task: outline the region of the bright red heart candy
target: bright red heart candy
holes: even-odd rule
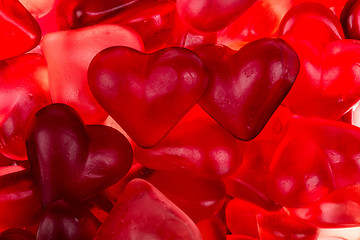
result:
[[[295,209],[288,208],[290,214],[304,222],[320,228],[336,228],[351,227],[360,226],[360,221],[359,217],[360,213],[360,185],[352,185],[347,187],[336,190],[332,192],[328,195],[316,202],[307,206],[300,208],[293,208]]]
[[[251,6],[257,0],[233,0],[229,1],[215,0],[205,0],[201,1],[195,0],[177,0],[177,10],[180,16],[186,24],[190,25],[193,29],[198,31],[205,32],[215,32],[221,30],[227,26],[237,18]]]
[[[87,124],[99,124],[103,122],[107,116],[106,112],[100,106],[92,95],[87,82],[87,72],[91,61],[97,53],[106,48],[119,45],[131,47],[139,50],[143,49],[142,41],[136,32],[129,28],[112,25],[100,25],[77,30],[63,31],[46,34],[42,40],[41,45],[43,52],[48,64],[51,96],[54,103],[63,103],[71,106],[78,112]]]
[[[80,200],[90,196],[108,187],[118,181],[127,173],[131,166],[132,160],[132,150],[131,146],[125,137],[119,132],[112,128],[100,125],[89,125],[85,126],[77,113],[69,106],[62,104],[52,104],[40,110],[35,116],[26,142],[28,155],[32,172],[40,194],[42,202],[45,206],[54,201],[63,198],[71,200],[76,199]]]
[[[284,102],[293,112],[298,114],[333,119],[337,119],[350,109],[360,98],[360,80],[358,74],[360,70],[360,41],[342,40],[343,34],[340,22],[330,10],[320,4],[313,3],[299,4],[286,14],[281,23],[279,29],[279,35],[286,40],[292,45],[299,55],[301,65],[299,74],[295,83]],[[305,25],[309,27],[304,28]]]
[[[242,161],[242,153],[241,148],[234,137],[224,129],[213,121],[204,119],[183,122],[179,122],[170,132],[165,138],[152,148],[146,149],[136,146],[134,150],[134,159],[144,166],[156,170],[180,172],[190,174],[194,176],[209,178],[219,178],[232,173],[239,167]]]
[[[30,121],[38,110],[47,105],[51,102],[48,83],[48,73],[45,59],[41,55],[35,54],[27,54],[6,60],[0,62],[0,116],[0,152],[11,159],[23,160],[27,159],[25,141],[28,127]]]
[[[151,147],[160,141],[175,125],[197,102],[203,94],[207,86],[207,73],[204,65],[197,55],[189,50],[181,48],[167,48],[151,54],[144,54],[133,49],[125,47],[113,47],[100,52],[92,61],[89,68],[88,79],[91,91],[100,104],[126,132],[134,142],[143,147]]]
[[[288,215],[283,211],[274,213],[266,212],[262,212],[258,214],[258,223],[259,235],[261,240],[317,240],[318,232],[317,228],[307,225]]]
[[[195,225],[199,228],[200,231],[202,236],[202,240],[226,240],[226,227],[222,221],[219,218],[213,217],[202,220]]]
[[[176,206],[158,190],[149,183],[144,180],[139,179],[135,179],[128,184],[122,193],[118,201],[108,217],[100,228],[94,239],[95,240],[104,240],[127,239],[131,240],[140,239],[156,239],[179,240],[197,240],[201,239],[201,235],[195,224]]]
[[[46,209],[45,213],[40,221],[36,240],[65,240],[63,239],[72,240],[78,239],[85,240],[92,240],[97,230],[101,224],[99,220],[94,217],[94,216],[86,205],[79,203],[70,203],[60,200],[49,205]]]
[[[227,235],[226,240],[258,240],[257,238],[253,238],[248,236],[238,235]]]
[[[1,31],[0,38],[0,60],[6,59],[20,55],[34,48],[39,42],[41,38],[41,31],[39,25],[33,17],[21,3],[17,0],[5,0],[0,2],[0,27]]]
[[[340,18],[345,34],[348,38],[356,39],[360,40],[360,1],[358,0],[348,0],[344,7],[344,8],[341,14]]]
[[[280,39],[275,39],[265,38],[249,43],[236,52],[224,46],[208,45],[195,50],[208,68],[210,73],[209,86],[205,94],[199,102],[200,106],[207,112],[221,125],[237,138],[243,140],[251,140],[259,134],[287,94],[294,82],[299,70],[299,60],[295,52],[287,43]]]
[[[0,213],[1,211],[0,220],[0,231],[11,228],[18,228],[27,227],[34,223],[41,213],[42,208],[38,199],[35,193],[35,189],[33,181],[31,175],[28,171],[18,171],[4,175],[0,174]]]
[[[276,151],[269,169],[268,178],[268,184],[269,194],[273,200],[287,207],[302,207],[317,201],[332,191],[350,185],[360,183],[360,167],[358,159],[360,152],[360,129],[352,125],[345,123],[336,121],[313,118],[294,117],[289,123],[289,125],[285,135]]]

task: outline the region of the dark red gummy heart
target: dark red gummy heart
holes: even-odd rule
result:
[[[292,86],[299,70],[299,60],[293,49],[284,40],[265,38],[247,44],[243,48],[236,52],[224,46],[208,45],[195,50],[208,68],[210,73],[209,86],[205,94],[199,102],[200,106],[206,111],[221,125],[236,137],[242,140],[250,140],[257,136],[285,97]]]
[[[358,0],[348,0],[344,7],[342,12],[340,18],[346,37],[354,39],[359,39],[360,41],[360,1]]]
[[[4,0],[0,2],[0,27],[1,31],[0,38],[0,60],[9,58],[17,56],[34,48],[39,42],[41,38],[41,31],[39,25],[33,17],[21,3],[17,0]]]
[[[328,9],[322,5],[317,3],[306,3],[298,5],[290,10],[284,17],[279,28],[278,35],[287,41],[292,45],[299,55],[301,64],[299,74],[295,83],[284,102],[294,113],[309,116],[333,119],[338,119],[360,100],[360,80],[358,76],[360,69],[359,61],[360,57],[360,41],[352,40],[342,40],[344,36],[342,28],[340,23],[336,16]]]
[[[139,179],[135,179],[128,184],[120,196],[114,208],[99,230],[94,239],[95,240],[139,239],[156,239],[179,240],[197,240],[201,239],[201,235],[195,224],[191,221],[189,217],[185,214],[174,204],[152,185],[144,180]]]
[[[190,51],[182,48],[167,48],[151,54],[145,54],[126,47],[113,47],[102,51],[94,58],[89,67],[88,78],[90,89],[99,103],[117,122],[121,126],[134,142],[143,147],[151,147],[162,139],[173,127],[197,102],[205,91],[207,84],[207,73],[203,64],[197,55]]]
[[[71,199],[83,199],[111,185],[123,177],[129,171],[132,161],[132,150],[131,146],[127,140],[121,133],[114,129],[106,126],[98,125],[89,125],[85,126],[76,111],[64,104],[52,104],[42,109],[36,114],[33,122],[26,142],[28,155],[32,171],[41,196],[43,205],[47,205],[55,200],[62,198]]]

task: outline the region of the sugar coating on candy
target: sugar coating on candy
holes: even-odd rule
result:
[[[95,240],[129,239],[133,240],[148,239],[191,240],[197,240],[202,239],[199,231],[194,223],[175,205],[169,200],[158,190],[149,183],[144,180],[139,179],[135,179],[128,184],[119,198],[114,208],[99,230],[94,239]]]

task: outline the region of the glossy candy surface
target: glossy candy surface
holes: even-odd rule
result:
[[[113,47],[100,52],[92,61],[89,68],[88,79],[91,91],[100,104],[138,145],[145,147],[151,147],[160,141],[174,126],[198,101],[207,87],[207,74],[203,64],[196,54],[183,48],[167,48],[151,54],[144,54],[133,49],[124,47]]]
[[[360,40],[360,1],[356,0],[348,0],[344,7],[344,8],[341,14],[341,18],[340,18],[345,34],[347,38],[356,39]]]
[[[74,108],[81,116],[87,124],[99,124],[103,122],[107,116],[106,112],[103,110],[92,95],[87,82],[87,72],[91,61],[98,52],[106,48],[114,46],[126,46],[141,50],[143,49],[142,41],[136,32],[131,29],[114,25],[101,25],[76,30],[62,31],[46,34],[40,43],[49,68],[49,76],[51,96],[54,103],[64,103]]]
[[[20,228],[13,228],[4,231],[0,233],[0,240],[36,240],[35,236],[31,233],[27,231]]]
[[[144,180],[139,179],[135,179],[128,184],[122,193],[118,201],[109,216],[100,228],[94,239],[95,240],[130,239],[158,239],[181,240],[196,240],[201,239],[201,233],[193,222],[175,205],[158,190],[153,186]]]
[[[237,138],[243,140],[250,140],[257,136],[285,97],[294,82],[299,70],[299,60],[293,49],[285,42],[279,39],[264,38],[246,45],[237,52],[225,47],[208,45],[195,50],[208,68],[210,73],[209,86],[205,94],[200,101],[200,106],[207,112],[221,125]]]
[[[132,150],[131,146],[125,137],[118,131],[109,127],[98,125],[89,125],[85,126],[75,110],[68,106],[63,104],[53,104],[44,108],[37,113],[32,124],[27,141],[27,149],[32,172],[42,200],[42,204],[46,206],[52,202],[61,198],[81,200],[106,188],[121,179],[129,171],[132,161]]]
[[[332,12],[321,4],[311,3],[307,3],[298,5],[289,11],[283,18],[278,31],[278,35],[290,43],[299,55],[301,65],[299,74],[295,83],[285,100],[285,105],[289,107],[293,112],[301,115],[333,119],[337,119],[349,110],[359,100],[360,80],[357,73],[360,71],[359,58],[360,60],[360,42],[355,40],[341,40],[344,36],[340,22]],[[304,29],[304,25],[310,26]]]

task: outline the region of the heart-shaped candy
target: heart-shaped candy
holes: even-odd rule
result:
[[[177,10],[181,18],[188,24],[193,28],[198,31],[209,32],[215,32],[220,30],[226,27],[250,7],[257,0],[233,0],[229,1],[217,0],[177,0]]]
[[[237,138],[243,140],[248,140],[252,139],[258,135],[287,94],[294,82],[299,69],[299,60],[295,52],[287,43],[280,39],[275,39],[265,38],[249,43],[236,52],[224,46],[208,45],[195,50],[208,68],[210,73],[209,82],[209,87],[199,103],[202,108],[207,112],[221,125]]]
[[[39,42],[41,38],[41,31],[39,25],[33,17],[21,3],[17,0],[5,0],[0,2],[0,10],[1,14],[0,19],[0,27],[1,31],[0,38],[0,60],[1,60],[17,56],[30,50],[36,46]]]
[[[124,176],[130,168],[132,161],[132,150],[131,146],[125,137],[119,132],[112,128],[100,125],[89,125],[85,126],[75,110],[68,106],[63,104],[52,104],[40,110],[36,115],[29,131],[29,135],[26,142],[28,155],[35,182],[41,195],[43,205],[47,205],[52,202],[61,198],[81,200],[113,184]]]
[[[360,40],[360,1],[358,0],[349,0],[345,5],[341,14],[340,19],[345,33],[347,37]]]
[[[340,22],[332,12],[321,4],[313,3],[306,3],[297,5],[286,14],[281,23],[278,31],[280,36],[291,44],[299,55],[301,64],[299,74],[295,83],[284,102],[294,113],[309,116],[333,119],[338,119],[360,100],[360,41],[352,40],[341,40],[344,36]],[[309,26],[305,28],[302,26]]]
[[[88,73],[89,86],[94,96],[100,104],[126,132],[134,142],[143,147],[151,147],[160,141],[175,125],[197,102],[205,91],[207,84],[207,73],[201,60],[196,54],[189,50],[181,48],[167,48],[151,54],[144,54],[133,49],[125,47],[113,47],[101,51],[91,62]]]

